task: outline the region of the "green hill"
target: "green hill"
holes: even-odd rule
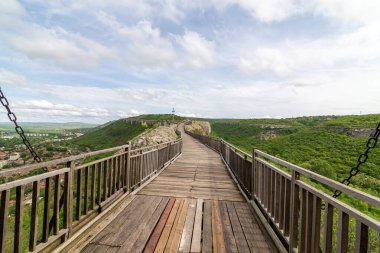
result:
[[[146,115],[141,115],[133,117],[127,118],[130,120],[143,120],[160,121],[171,121],[173,117],[172,118],[172,114],[144,114]],[[179,121],[183,120],[186,118],[180,116],[174,115],[174,120]]]
[[[130,140],[137,136],[145,131],[147,127],[140,124],[134,125],[127,123],[125,119],[120,119],[120,120],[109,122],[101,126],[95,128],[81,136],[73,139],[70,143],[80,147],[80,149],[84,149],[88,148],[92,150],[96,150],[114,147],[120,145],[126,144]]]
[[[365,151],[367,139],[369,134],[374,131],[380,119],[380,114],[372,114],[374,115],[352,116],[328,116],[306,117],[283,119],[256,119],[234,120],[210,120],[212,131],[212,135],[220,137],[250,153],[253,146],[259,149],[288,161],[329,177],[336,180],[340,181],[346,177],[351,167],[356,164],[359,154]],[[361,168],[361,172],[354,178],[352,186],[380,197],[380,148],[379,146],[370,153],[370,157],[367,162]]]

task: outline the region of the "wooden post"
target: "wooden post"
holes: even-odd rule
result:
[[[300,179],[300,174],[292,169],[291,186],[291,202],[290,223],[290,231],[289,248],[288,252],[293,252],[293,249],[297,247],[298,245],[298,229],[299,207],[299,188],[297,184],[296,186],[296,181]]]
[[[126,190],[129,191],[130,191],[130,176],[131,160],[131,150],[132,146],[130,140],[128,143],[128,148],[127,148],[128,150],[126,162],[127,162],[126,171]]]
[[[63,226],[68,229],[68,237],[70,237],[72,233],[73,211],[73,184],[75,168],[75,161],[69,161],[66,166],[70,168],[70,170],[67,182],[65,182],[65,189],[66,193],[65,197],[67,198],[66,202],[68,206],[66,207],[65,208],[66,215],[64,215],[64,216],[66,220],[66,226]]]
[[[138,172],[139,176],[139,181],[138,185],[140,186],[142,184],[143,174],[143,150],[140,150],[140,163],[139,174]]]
[[[256,156],[255,151],[255,147],[253,147],[252,150],[252,170],[251,187],[251,199],[254,199],[256,193],[255,192],[255,181],[256,169],[255,165],[256,167],[255,160]]]

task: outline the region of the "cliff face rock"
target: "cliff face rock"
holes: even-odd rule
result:
[[[132,145],[132,148],[139,148],[158,144],[176,140],[178,137],[175,131],[177,127],[176,123],[175,125],[165,126],[161,126],[159,127],[143,133],[135,138],[131,141]]]
[[[192,123],[188,125],[185,125],[185,129],[188,131],[203,135],[209,135],[207,134],[211,133],[211,127],[209,122],[203,121],[192,121]]]

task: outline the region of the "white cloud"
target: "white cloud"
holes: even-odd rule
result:
[[[256,50],[252,57],[248,59],[244,58],[240,59],[239,66],[240,70],[246,73],[251,74],[255,74],[263,72],[268,72],[273,73],[280,76],[288,75],[290,73],[294,70],[295,64],[292,59],[286,56],[280,51],[276,49],[272,48],[261,48]]]
[[[22,86],[26,86],[28,83],[27,78],[23,75],[15,73],[11,71],[6,70],[2,68],[0,68],[0,83],[2,84]]]
[[[182,37],[177,37],[178,44],[179,43],[187,54],[187,61],[190,66],[196,68],[201,68],[215,63],[215,59],[214,48],[215,47],[214,42],[208,40],[197,33],[192,31],[186,31]]]
[[[115,50],[106,47],[96,42],[86,38],[79,34],[69,32],[60,27],[50,28],[45,28],[38,25],[26,25],[23,31],[10,37],[9,42],[10,45],[14,50],[22,53],[31,59],[38,59],[49,60],[61,66],[68,68],[94,67],[100,64],[101,61],[105,59],[115,59],[117,54]]]
[[[176,53],[172,45],[171,41],[161,36],[159,28],[154,28],[150,22],[146,20],[140,21],[134,26],[126,26],[118,22],[116,18],[100,10],[97,14],[99,21],[111,29],[119,35],[125,36],[128,39],[127,44],[129,49],[126,58],[130,60],[134,64],[142,66],[164,66],[173,62],[176,55]]]
[[[79,119],[88,118],[102,118],[109,117],[110,115],[109,111],[105,109],[101,108],[91,108],[75,106],[70,104],[58,104],[45,100],[23,100],[25,101],[20,101],[14,104],[15,111],[17,111],[17,115],[21,115],[19,120],[24,121],[28,119],[39,118],[47,118],[52,117],[55,119],[62,119],[63,122],[69,118]]]
[[[262,22],[267,23],[276,22],[281,21],[293,15],[299,11],[297,7],[294,2],[295,1],[289,0],[264,0],[266,1],[260,0],[236,0],[235,3],[244,9],[248,11],[257,19]]]

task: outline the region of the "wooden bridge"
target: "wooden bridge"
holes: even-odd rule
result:
[[[179,133],[183,137],[176,141],[133,150],[128,145],[15,169],[11,173],[45,167],[56,167],[54,171],[21,179],[0,185],[1,198],[0,215],[0,238],[1,252],[53,252],[269,252],[380,252],[380,222],[336,199],[315,186],[315,182],[356,198],[359,202],[375,208],[380,208],[380,199],[294,165],[258,150],[248,154],[222,140],[185,132],[181,124]],[[30,205],[26,205],[26,195],[31,197]],[[104,159],[97,157],[107,155]]]

